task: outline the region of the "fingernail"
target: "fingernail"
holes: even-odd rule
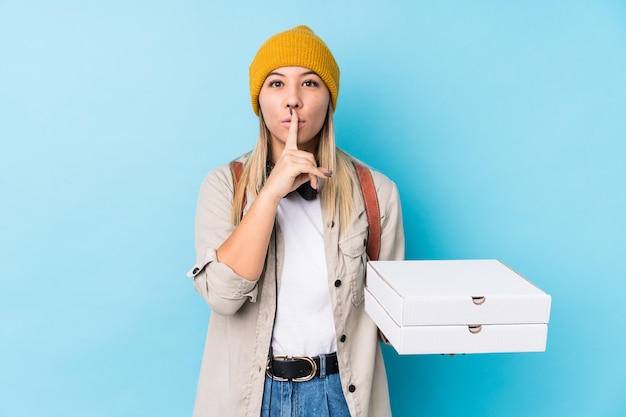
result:
[[[293,110],[291,106],[289,106],[289,111],[291,116],[293,114]]]
[[[329,178],[332,177],[332,172],[333,171],[329,170],[325,173],[325,176]]]

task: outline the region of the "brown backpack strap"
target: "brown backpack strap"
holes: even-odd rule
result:
[[[233,177],[234,193],[236,193],[237,187],[241,178],[243,171],[243,163],[238,161],[232,161],[230,165],[231,165],[231,170]],[[246,204],[246,195],[244,194],[241,207],[242,212],[240,217],[243,217],[243,210]]]
[[[377,261],[380,253],[381,235],[380,212],[378,199],[372,175],[368,168],[355,162],[353,162],[360,185],[369,224],[369,235],[367,245],[367,253],[371,261]]]
[[[241,178],[243,171],[243,163],[238,161],[232,161],[231,164],[231,169],[233,173],[234,177],[234,184],[236,188],[236,186]]]

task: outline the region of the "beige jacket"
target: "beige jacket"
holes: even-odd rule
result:
[[[237,275],[226,265],[216,260],[216,250],[235,229],[230,220],[233,195],[233,181],[229,166],[225,165],[209,173],[201,187],[197,209],[195,231],[197,262],[187,276],[193,277],[196,289],[208,303],[212,310],[201,368],[193,417],[226,417],[259,416],[262,401],[266,363],[270,343],[275,305],[275,288],[280,282],[283,248],[283,240],[279,229],[271,238],[263,274],[257,282],[250,282]],[[352,417],[383,417],[391,415],[386,374],[379,343],[377,327],[365,312],[363,303],[367,255],[365,250],[368,231],[368,223],[361,195],[357,187],[354,197],[357,213],[346,230],[339,230],[339,219],[323,218],[326,225],[325,246],[329,285],[338,345],[338,357],[343,391]],[[395,184],[382,174],[372,171],[379,199],[382,231],[380,260],[401,260],[404,256],[404,237],[399,196]],[[254,197],[247,195],[248,206]]]

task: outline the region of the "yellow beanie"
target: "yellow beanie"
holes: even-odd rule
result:
[[[307,68],[318,74],[326,85],[330,92],[333,108],[336,109],[340,74],[339,68],[331,52],[324,42],[307,26],[301,25],[273,36],[266,41],[258,51],[249,68],[249,76],[252,107],[255,113],[259,115],[259,106],[258,99],[261,88],[268,74],[277,68],[289,66],[299,66]]]

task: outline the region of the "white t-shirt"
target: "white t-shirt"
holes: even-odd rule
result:
[[[336,337],[328,284],[328,274],[326,264],[324,245],[324,230],[319,197],[308,202],[297,193],[293,192],[281,200],[277,212],[277,217],[284,239],[285,254],[280,286],[278,293],[278,307],[272,343],[274,355],[300,355],[315,356],[336,351]]]

